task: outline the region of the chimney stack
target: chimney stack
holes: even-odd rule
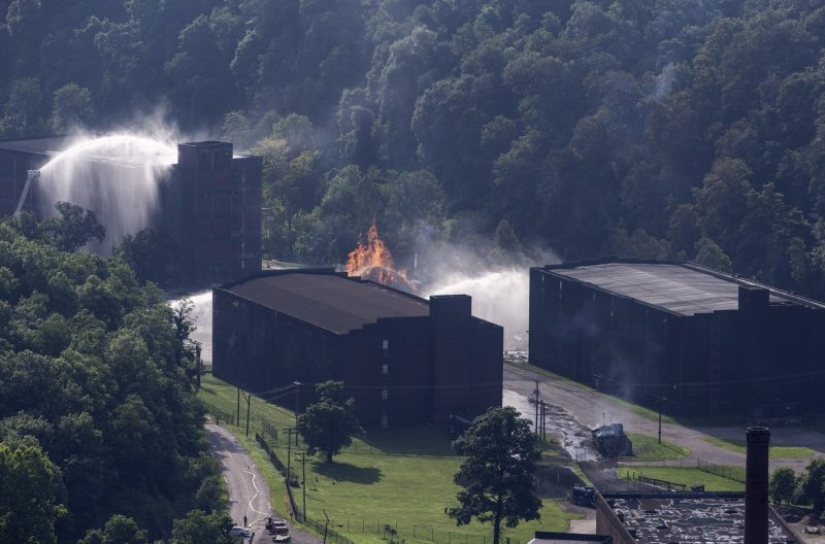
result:
[[[768,518],[769,514],[769,454],[770,432],[767,427],[749,427],[747,432],[746,475],[745,506],[745,533],[744,544],[768,544],[769,528]]]

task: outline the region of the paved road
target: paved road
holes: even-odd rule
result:
[[[210,422],[204,426],[208,432],[212,455],[219,459],[222,465],[222,472],[227,483],[230,499],[229,514],[237,525],[242,525],[246,515],[248,527],[254,532],[247,544],[271,542],[270,537],[264,528],[268,516],[290,520],[289,516],[272,509],[268,486],[249,455],[233,434],[223,427]],[[323,539],[298,527],[290,524],[291,544],[323,544]]]
[[[247,525],[254,533],[252,542],[265,541],[260,537],[265,535],[265,524],[267,517],[274,515],[270,506],[269,488],[251,458],[243,447],[231,433],[223,427],[210,422],[205,425],[208,432],[212,454],[221,461],[223,475],[227,483],[230,499],[229,515],[237,525],[243,525],[246,518]]]
[[[659,427],[658,421],[641,416],[611,398],[596,391],[558,380],[552,380],[533,372],[524,364],[510,362],[505,364],[504,381],[504,404],[514,406],[527,418],[535,420],[535,407],[527,399],[534,396],[538,379],[539,398],[549,406],[546,421],[547,433],[560,441],[576,460],[588,460],[593,453],[588,446],[590,430],[606,423],[622,423],[626,432],[657,436]],[[710,437],[738,440],[745,440],[746,426],[714,427],[689,427],[675,423],[663,421],[661,429],[663,440],[689,449],[691,453],[687,458],[670,463],[690,466],[700,460],[711,464],[745,466],[745,455],[708,443]],[[770,459],[770,469],[786,466],[802,472],[812,458],[825,454],[825,434],[800,427],[780,427],[771,429],[771,440],[773,444],[809,447],[817,453],[803,459]]]

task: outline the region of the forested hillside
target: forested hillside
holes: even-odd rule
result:
[[[566,260],[610,256],[691,259],[818,297],[825,297],[825,99],[825,6],[806,0],[344,0],[15,0],[0,3],[6,18],[0,32],[0,134],[7,138],[70,130],[77,122],[94,129],[107,129],[163,104],[166,115],[184,131],[228,139],[266,157],[266,250],[270,256],[322,264],[341,262],[373,217],[401,263],[410,261],[420,242],[462,241],[477,233],[498,243],[497,256],[522,247],[548,247]]]
[[[232,542],[226,533],[231,526],[216,460],[209,455],[202,425],[203,412],[194,394],[192,344],[187,339],[192,325],[187,304],[172,309],[157,288],[137,285],[132,271],[122,261],[67,251],[97,234],[94,221],[73,221],[79,214],[65,213],[39,224],[28,214],[0,221],[0,543],[116,543],[147,544],[163,537],[168,542]]]

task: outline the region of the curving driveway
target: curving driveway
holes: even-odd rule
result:
[[[268,486],[245,449],[227,429],[210,422],[204,425],[208,433],[212,455],[221,461],[223,474],[228,486],[230,501],[229,514],[236,525],[244,525],[244,518],[253,534],[251,542],[265,541],[260,537],[266,535],[265,526],[267,517],[273,515],[270,505],[270,499]]]
[[[223,474],[228,486],[230,501],[229,513],[236,525],[242,525],[246,515],[247,525],[253,533],[248,543],[271,542],[271,538],[264,528],[268,516],[290,520],[289,517],[272,510],[268,486],[249,455],[233,434],[225,428],[208,421],[205,426],[209,436],[211,454],[221,461]],[[290,523],[291,544],[324,544],[324,539]]]

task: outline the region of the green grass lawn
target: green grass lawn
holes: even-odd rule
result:
[[[374,430],[335,457],[332,464],[325,463],[321,457],[308,457],[303,467],[293,446],[292,468],[300,477],[302,469],[306,471],[306,487],[293,489],[298,504],[302,505],[306,493],[306,513],[312,519],[323,522],[329,515],[331,528],[358,544],[374,544],[389,537],[388,527],[396,532],[396,540],[458,544],[490,544],[492,527],[475,522],[468,526],[458,527],[444,512],[445,507],[454,505],[459,487],[452,482],[462,459],[452,454],[449,436],[435,427],[398,430]],[[260,433],[264,426],[280,430],[278,440],[270,442],[285,465],[287,454],[285,428],[295,425],[292,411],[269,405],[253,397],[250,412],[250,439],[243,441],[260,468],[272,466],[254,440],[254,433]],[[572,515],[563,511],[557,502],[545,499],[540,520],[521,524],[513,530],[503,527],[502,542],[523,543],[533,537],[535,531],[566,531]],[[199,396],[208,406],[218,412],[238,417],[237,389],[207,376]],[[271,467],[264,475],[270,485],[273,509],[285,513],[286,490],[279,474]],[[242,392],[240,405],[241,425],[229,427],[243,438],[246,425],[246,398]]]
[[[704,485],[706,491],[744,491],[744,484],[736,481],[708,473],[695,468],[632,466],[620,466],[618,470],[620,476],[634,478],[641,476],[663,480],[670,482],[689,486]]]
[[[775,446],[771,445],[769,448],[769,454],[771,458],[784,459],[803,459],[815,455],[815,451],[807,447]],[[708,437],[706,441],[726,449],[744,454],[746,453],[746,440],[729,440],[712,437]]]
[[[631,457],[622,458],[622,460],[631,461],[659,461],[680,459],[689,455],[690,450],[663,440],[660,445],[657,437],[635,433],[628,433],[628,437],[632,442],[634,455]]]

